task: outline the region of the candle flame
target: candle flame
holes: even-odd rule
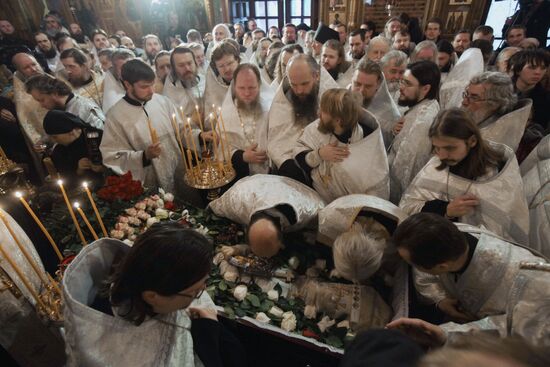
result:
[[[16,193],[15,191],[15,195],[17,198],[21,198],[23,196],[21,192],[17,191]]]
[[[79,208],[80,205],[79,202],[74,202],[73,206],[76,208]]]
[[[173,120],[174,119],[176,118],[176,114],[174,112],[172,115]]]
[[[88,187],[88,184],[85,180],[82,184],[83,187],[86,188]]]
[[[61,179],[57,181],[57,184],[61,186],[62,184],[63,186],[63,179],[62,181]]]

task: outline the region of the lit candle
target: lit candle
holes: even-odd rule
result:
[[[0,243],[0,252],[10,265],[17,274],[32,296],[35,300],[37,304],[45,310],[46,306],[42,301],[37,293],[24,274],[17,265],[14,261],[9,255],[7,251],[6,252]]]
[[[99,223],[101,228],[104,235],[104,237],[109,237],[105,226],[103,222],[92,195],[88,187],[88,186],[87,182],[83,182],[83,187],[86,192],[96,217]]]
[[[190,166],[191,162],[188,163],[184,153],[184,148],[182,143],[178,125],[176,119],[176,114],[172,114],[172,120],[171,120],[173,128],[175,131],[175,133],[177,141],[179,147],[183,162],[185,165],[186,170],[190,170]]]
[[[84,222],[91,233],[94,239],[94,240],[98,240],[98,236],[97,234],[91,225],[85,214],[81,208],[78,202],[76,202],[75,201],[74,206]]]
[[[86,240],[83,235],[78,222],[75,215],[71,205],[64,188],[63,186],[63,182],[62,180],[58,180],[57,182],[59,186],[63,196],[65,202],[76,229],[79,237],[82,242],[83,246],[86,246],[87,244]]]
[[[158,143],[158,136],[156,130],[152,125],[151,121],[150,120],[148,116],[147,118],[148,128],[149,128],[152,144],[154,144]]]
[[[218,108],[220,120],[223,128],[223,140],[221,136],[220,135],[220,139],[222,142],[222,147],[224,144],[224,139],[226,144],[227,142],[227,137],[226,130],[223,118],[221,112],[221,108]],[[232,163],[230,158],[231,156],[229,148],[229,144],[227,147],[227,157],[229,157],[228,161],[227,159],[230,168],[232,168]],[[224,150],[225,152],[225,147]]]
[[[189,117],[187,120],[187,126],[191,143],[192,145],[195,157],[199,171],[201,170],[201,165],[199,160],[197,148],[195,142],[193,138],[191,123],[191,119]]]
[[[50,234],[29,205],[26,201],[23,196],[20,192],[16,192],[15,195],[20,201],[39,227],[52,246],[54,250],[60,261],[62,261],[63,257],[57,245]]]
[[[0,218],[4,224],[14,241],[24,256],[31,266],[38,277],[43,283],[45,286],[48,285],[48,281],[43,272],[24,246],[23,246],[14,232],[8,220],[3,213],[0,208]]]

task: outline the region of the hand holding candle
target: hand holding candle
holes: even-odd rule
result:
[[[159,141],[158,136],[156,130],[152,125],[151,121],[150,120],[148,116],[147,120],[148,126],[149,129],[152,142],[153,145],[157,144]]]

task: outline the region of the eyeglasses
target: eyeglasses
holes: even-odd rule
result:
[[[471,95],[468,91],[464,91],[462,94],[463,99],[467,99],[468,101],[475,102],[480,102],[487,101],[487,99],[484,99],[479,96],[473,95]]]

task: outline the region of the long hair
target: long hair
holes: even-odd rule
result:
[[[471,147],[462,167],[461,175],[466,178],[473,179],[484,175],[489,167],[498,167],[499,163],[504,159],[503,154],[492,148],[482,137],[478,127],[467,112],[458,108],[451,108],[440,112],[435,119],[430,128],[429,133],[430,139],[437,137],[449,137],[468,141],[473,135],[478,143]],[[448,166],[443,162],[435,169],[442,170]]]
[[[338,118],[342,121],[341,125],[344,130],[347,131],[353,130],[357,124],[362,110],[361,106],[354,96],[353,92],[346,89],[336,88],[327,90],[322,96],[320,103],[320,110],[328,114],[334,118]],[[321,122],[319,125],[319,130],[323,133],[329,132]]]
[[[170,52],[170,60],[171,70],[170,72],[172,80],[174,83],[179,79],[177,74],[175,65],[174,56],[178,54],[185,54],[187,53],[191,55],[194,63],[195,65],[195,71],[197,71],[198,66],[193,51],[189,48],[181,45],[176,47]],[[155,57],[155,61],[156,63],[156,59]]]
[[[324,43],[323,48],[328,48],[337,51],[340,62],[338,65],[338,73],[343,73],[347,71],[351,64],[350,62],[346,60],[345,50],[343,46],[340,42],[341,41],[333,40],[329,40]]]
[[[146,317],[155,315],[151,305],[144,301],[142,297],[142,292],[149,290],[164,296],[171,296],[193,285],[210,273],[212,257],[212,247],[205,237],[194,230],[185,228],[177,223],[160,223],[154,225],[148,230],[137,238],[132,248],[122,261],[117,267],[113,275],[107,283],[105,291],[110,295],[111,304],[116,307],[120,307],[124,313],[118,315],[137,325],[142,323]]]

